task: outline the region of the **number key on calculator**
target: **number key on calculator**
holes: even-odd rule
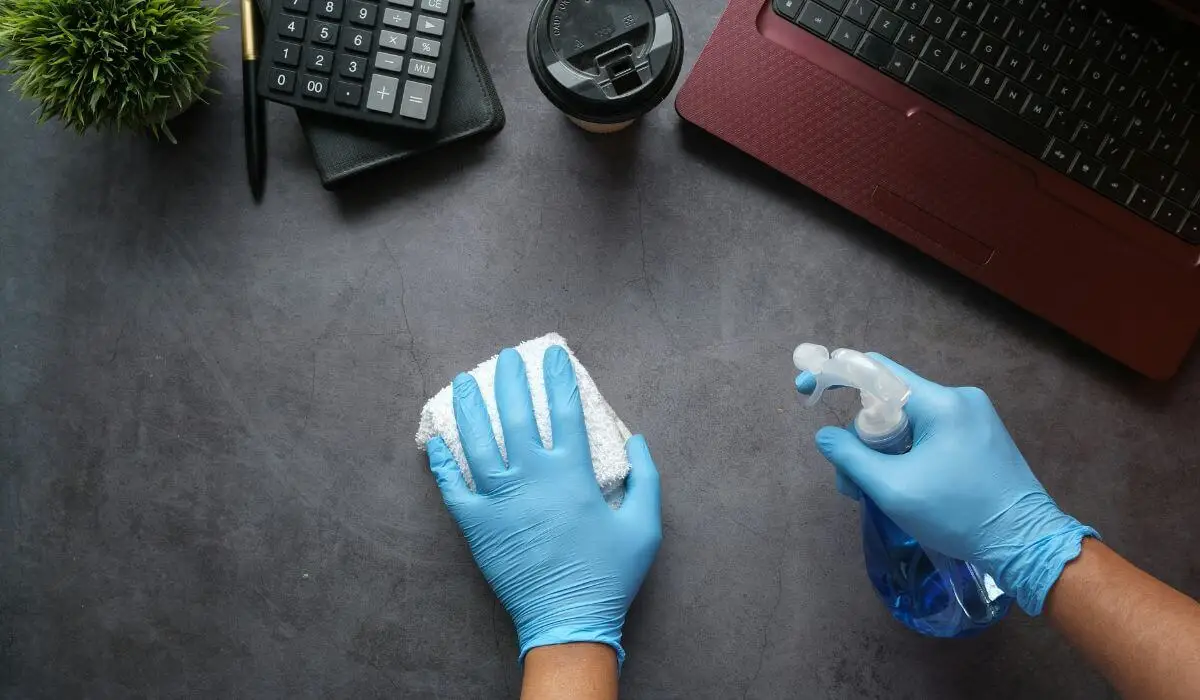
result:
[[[273,0],[264,40],[259,90],[264,98],[301,108],[414,130],[435,129],[463,0]]]

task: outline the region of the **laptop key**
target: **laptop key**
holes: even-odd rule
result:
[[[1155,193],[1143,187],[1139,186],[1129,200],[1128,206],[1140,215],[1146,218],[1152,218],[1159,204],[1163,201],[1161,197]]]
[[[1192,207],[1200,193],[1200,187],[1196,183],[1182,175],[1177,175],[1168,190],[1167,194],[1170,198],[1186,207]]]
[[[1133,151],[1126,145],[1120,141],[1114,138],[1109,138],[1100,150],[1099,157],[1108,165],[1119,170],[1123,168]]]
[[[848,18],[853,21],[862,26],[868,26],[875,12],[878,8],[878,5],[870,0],[850,0],[844,14]]]
[[[986,98],[963,88],[960,84],[922,62],[918,62],[909,77],[908,84],[913,88],[1027,153],[1040,157],[1050,142],[1050,137],[1036,127],[1017,116],[1007,112]]]
[[[1053,85],[1056,75],[1053,71],[1047,68],[1042,64],[1034,61],[1027,72],[1023,81],[1026,86],[1036,92],[1044,94],[1048,94]]]
[[[972,81],[980,65],[978,61],[963,52],[959,52],[954,55],[946,72],[953,78],[965,85],[969,85]]]
[[[800,9],[803,4],[803,0],[773,0],[773,8],[775,12],[789,20],[794,20]]]
[[[986,8],[986,3],[981,0],[960,0],[954,9],[960,16],[973,23],[978,24]]]
[[[1114,71],[1099,61],[1092,61],[1083,72],[1080,78],[1081,82],[1088,88],[1100,93],[1104,93],[1115,75]]]
[[[1029,51],[1034,58],[1053,66],[1062,51],[1063,45],[1055,39],[1049,38],[1043,34],[1038,36]]]
[[[1081,121],[1075,134],[1071,142],[1078,147],[1086,154],[1090,156],[1097,155],[1104,141],[1104,135],[1100,129],[1093,124],[1087,121]]]
[[[1047,150],[1045,155],[1042,160],[1063,174],[1067,174],[1080,154],[1077,148],[1056,139]]]
[[[921,26],[931,33],[934,36],[941,39],[947,38],[949,34],[955,19],[953,13],[941,7],[933,6],[921,22]]]
[[[1155,126],[1146,119],[1135,115],[1131,120],[1125,135],[1126,140],[1136,149],[1141,150],[1149,150],[1153,143],[1157,130]]]
[[[1058,104],[1068,109],[1073,109],[1081,94],[1082,90],[1078,83],[1075,83],[1061,75],[1059,75],[1055,82],[1053,87],[1050,92],[1050,96]]]
[[[831,40],[834,44],[847,51],[853,53],[864,32],[864,30],[848,20],[842,19],[839,22],[831,36]]]
[[[898,49],[896,49],[884,70],[903,81],[906,78],[916,61],[912,56]]]
[[[895,40],[895,44],[910,54],[919,55],[923,50],[926,43],[930,38],[928,33],[911,22],[904,25]]]
[[[1184,140],[1167,134],[1160,130],[1154,143],[1150,149],[1150,153],[1168,163],[1173,163],[1182,149],[1185,142]]]
[[[1006,81],[1001,88],[997,100],[998,104],[1012,112],[1016,113],[1020,113],[1030,95],[1029,91],[1018,83],[1010,79]]]
[[[810,0],[801,10],[796,19],[796,23],[823,38],[828,36],[837,20],[837,16],[832,11],[817,3]]]
[[[920,22],[924,17],[931,5],[930,0],[901,0],[896,9],[899,14],[913,22]]]
[[[1027,53],[1031,50],[1038,33],[1036,27],[1020,19],[1014,19],[1010,25],[1004,37],[1010,44],[1018,50]]]
[[[1113,168],[1106,168],[1097,181],[1095,185],[1096,190],[1107,197],[1121,204],[1126,204],[1136,185],[1132,180],[1118,172]]]
[[[930,39],[921,54],[920,58],[940,70],[944,71],[948,68],[950,60],[953,54],[953,49],[943,41],[935,37]]]
[[[980,24],[985,31],[997,37],[1005,37],[1013,18],[1010,14],[1003,10],[994,3],[987,7],[981,19]]]
[[[1003,76],[998,72],[986,66],[981,66],[979,71],[972,86],[976,90],[994,100],[998,93],[1000,86],[1003,81]]]
[[[1019,80],[1025,76],[1026,71],[1030,68],[1032,61],[1026,56],[1009,46],[1004,52],[999,62],[1000,69],[1007,74]]]
[[[1045,127],[1056,110],[1053,102],[1047,98],[1036,93],[1032,93],[1028,101],[1021,112],[1022,116],[1040,127]]]
[[[973,51],[974,55],[985,64],[991,66],[997,66],[1005,47],[1002,41],[986,34],[981,37]]]
[[[894,14],[884,9],[880,9],[876,14],[870,25],[870,30],[875,33],[890,41],[895,39],[898,34],[903,23],[901,19]]]
[[[1178,231],[1184,220],[1187,213],[1183,208],[1168,200],[1162,200],[1157,210],[1153,215],[1152,220],[1162,227],[1172,232]]]
[[[949,35],[949,41],[958,48],[968,52],[972,50],[980,37],[982,32],[970,24],[960,20],[956,22]]]
[[[867,33],[858,48],[856,54],[866,62],[875,67],[881,68],[889,63],[894,49],[888,41],[872,33]]]
[[[1185,221],[1183,225],[1178,231],[1178,235],[1186,241],[1190,243],[1200,245],[1200,216],[1192,212]]]
[[[1085,155],[1080,155],[1076,160],[1069,173],[1069,176],[1081,183],[1089,187],[1093,187],[1097,180],[1103,167],[1099,162]]]
[[[1085,89],[1082,93],[1077,103],[1075,108],[1082,118],[1097,124],[1101,120],[1108,105],[1106,100],[1091,92]]]
[[[1034,10],[1039,3],[1038,0],[1003,0],[1003,4],[1008,11],[1022,18],[1027,19],[1031,16]]]
[[[1140,184],[1160,193],[1166,193],[1174,176],[1173,169],[1154,158],[1135,150],[1124,167],[1124,172]]]
[[[1075,133],[1080,125],[1081,121],[1075,114],[1064,109],[1060,109],[1055,113],[1048,126],[1049,131],[1060,140],[1068,141],[1074,138]]]

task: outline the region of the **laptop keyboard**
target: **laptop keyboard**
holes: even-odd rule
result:
[[[774,12],[891,76],[1053,168],[1189,242],[1200,245],[1200,88],[1200,32],[1148,2],[1069,0],[772,0]]]

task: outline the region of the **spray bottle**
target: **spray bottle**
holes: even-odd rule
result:
[[[969,563],[924,548],[900,528],[863,493],[861,500],[864,555],[869,578],[881,599],[897,621],[924,635],[944,638],[971,636],[996,622],[1006,614],[1013,600],[1001,591],[990,576]],[[828,387],[847,387],[859,390],[862,406],[853,423],[855,434],[871,449],[888,454],[904,454],[912,447],[912,428],[904,408],[910,394],[909,387],[884,365],[862,353],[848,349],[829,351],[821,345],[801,344],[792,354],[796,369],[812,373],[817,384],[806,404],[813,407]]]

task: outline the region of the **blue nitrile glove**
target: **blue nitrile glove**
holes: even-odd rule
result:
[[[620,643],[626,613],[652,563],[661,542],[659,476],[642,436],[631,437],[626,447],[632,467],[621,509],[614,511],[606,504],[594,475],[580,397],[573,368],[566,352],[555,345],[544,353],[544,377],[551,419],[552,449],[544,449],[535,422],[524,363],[514,349],[501,352],[496,371],[495,389],[508,462],[502,459],[479,388],[470,375],[460,374],[453,382],[455,417],[477,492],[470,492],[452,454],[439,437],[427,444],[431,467],[446,505],[460,527],[483,574],[515,623],[522,661],[531,648],[571,642],[592,642],[612,645],[621,663],[625,655]]]
[[[1046,597],[1065,565],[1079,555],[1083,536],[1100,537],[1096,531],[1062,512],[1030,470],[985,393],[978,388],[949,388],[930,382],[876,353],[869,353],[907,383],[912,393],[906,409],[914,430],[913,448],[904,455],[886,455],[868,449],[850,430],[824,427],[816,435],[817,448],[843,475],[863,490],[896,524],[929,549],[982,566],[1031,615],[1039,615]],[[810,393],[816,387],[812,375],[804,371],[795,380],[800,393]]]

